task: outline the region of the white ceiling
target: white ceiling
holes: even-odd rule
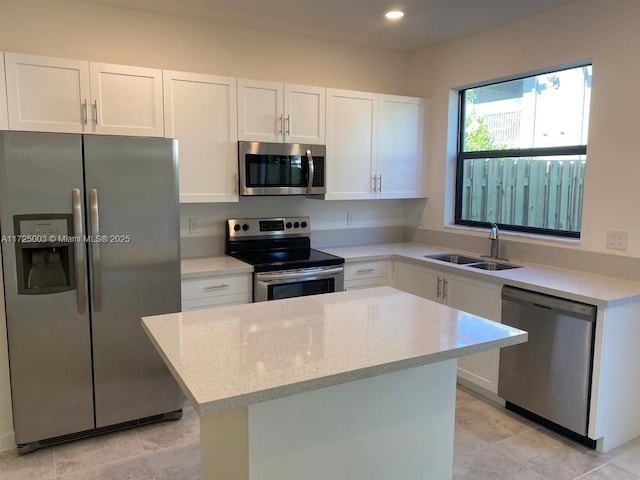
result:
[[[390,50],[400,52],[413,52],[424,47],[466,35],[539,12],[574,0],[83,0],[103,4],[131,8],[146,11],[210,20],[216,23],[247,27]],[[400,7],[407,13],[404,19],[394,23],[383,20],[381,13],[392,7]]]

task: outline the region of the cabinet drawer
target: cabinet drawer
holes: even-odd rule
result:
[[[345,281],[345,286],[346,290],[353,290],[357,289],[374,287],[387,285],[386,277],[376,277],[372,278],[361,278],[353,280],[349,280]]]
[[[181,310],[184,312],[194,310],[204,309],[224,306],[242,304],[251,303],[251,295],[249,291],[244,293],[229,295],[222,295],[214,297],[206,297],[189,300],[183,300]]]
[[[387,277],[387,261],[382,260],[380,261],[360,262],[351,264],[345,264],[345,281],[354,280],[365,278],[383,277]]]
[[[224,296],[246,293],[250,295],[251,289],[251,274],[244,274],[240,275],[216,276],[182,280],[182,301],[202,298]]]

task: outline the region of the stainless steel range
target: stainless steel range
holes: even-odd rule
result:
[[[226,253],[254,266],[254,277],[253,300],[255,302],[326,293],[344,290],[344,259],[315,249],[310,248],[310,235],[311,231],[309,217],[282,217],[278,218],[258,218],[228,219],[227,227]]]

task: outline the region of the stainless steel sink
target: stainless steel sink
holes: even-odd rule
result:
[[[442,254],[426,255],[425,258],[427,258],[446,262],[451,263],[463,265],[475,263],[482,262],[482,260],[476,258],[459,255],[451,253],[445,253],[447,254]]]
[[[509,270],[507,269],[521,268],[522,266],[513,264],[490,261],[477,258],[460,255],[453,253],[447,253],[441,254],[426,255],[425,258],[461,265],[465,265],[469,267],[485,270],[492,271]]]
[[[492,271],[509,270],[507,269],[521,268],[520,265],[492,262],[483,261],[479,263],[470,264],[467,266],[474,268]]]

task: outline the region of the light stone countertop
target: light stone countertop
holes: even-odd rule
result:
[[[487,271],[425,258],[425,255],[444,253],[456,253],[481,258],[477,253],[446,249],[418,243],[395,243],[372,245],[325,248],[320,248],[322,251],[345,258],[345,263],[374,260],[401,259],[439,269],[444,272],[462,275],[467,278],[509,285],[561,297],[602,307],[608,307],[629,302],[640,301],[640,282],[593,274],[526,262],[513,261],[524,268],[496,271]],[[182,279],[239,273],[250,273],[254,270],[252,266],[228,256],[207,257],[182,260]]]
[[[232,257],[225,255],[220,256],[204,257],[184,259],[181,260],[181,278],[183,279],[216,276],[233,274],[248,273],[253,273],[253,266]]]
[[[201,416],[334,385],[524,342],[527,333],[388,287],[367,289],[178,313],[142,318],[143,328],[198,412]]]
[[[510,262],[524,267],[499,271],[487,271],[426,258],[425,255],[444,253],[454,253],[481,258],[477,253],[445,249],[417,243],[390,244],[329,248],[321,250],[345,258],[345,263],[361,261],[390,259],[394,258],[406,260],[441,270],[448,273],[462,275],[469,278],[509,285],[603,307],[608,307],[628,302],[640,301],[640,282],[599,275],[519,261]]]

